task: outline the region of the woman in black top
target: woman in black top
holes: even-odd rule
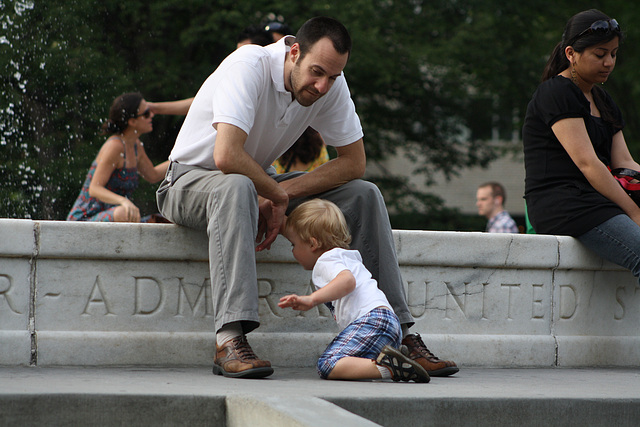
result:
[[[568,21],[561,40],[555,48],[546,66],[541,83],[528,105],[523,132],[526,175],[525,184],[525,197],[530,220],[536,233],[568,235],[576,237],[585,245],[603,257],[630,269],[636,277],[640,277],[640,209],[625,192],[608,169],[625,168],[640,170],[640,165],[633,160],[627,147],[622,131],[624,124],[620,111],[606,91],[600,87],[608,78],[614,67],[622,33],[616,20],[595,9],[577,13]]]

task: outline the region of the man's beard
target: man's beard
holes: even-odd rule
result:
[[[298,88],[296,85],[297,78],[293,77],[299,69],[295,66],[290,75],[290,85],[292,89],[292,95],[295,100],[302,106],[306,107],[310,106],[319,99],[323,95],[315,94],[312,90],[311,94],[305,87]],[[306,93],[309,97],[313,97],[311,99],[301,96]]]

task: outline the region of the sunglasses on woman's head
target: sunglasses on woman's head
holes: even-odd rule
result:
[[[147,108],[144,112],[139,114],[135,115],[135,118],[141,117],[141,116],[145,118],[149,118],[151,114],[151,112],[150,108]]]
[[[279,22],[271,22],[266,25],[264,29],[269,32],[280,32],[286,29],[286,25]]]
[[[590,25],[590,27],[581,32],[579,35],[574,38],[574,42],[585,35],[597,33],[602,35],[607,34],[611,32],[621,32],[620,27],[618,23],[614,18],[609,20],[600,20],[596,21]]]

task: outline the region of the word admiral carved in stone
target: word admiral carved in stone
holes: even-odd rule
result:
[[[168,314],[177,317],[189,315],[204,317],[213,317],[213,310],[210,279],[206,278],[196,281],[187,281],[182,277],[173,277],[169,279],[161,279],[149,276],[131,276],[132,294],[129,314],[136,316],[152,316],[156,314]],[[113,296],[114,291],[106,279],[98,274],[86,295],[81,314],[87,316],[126,314],[119,312],[122,298]],[[277,305],[280,297],[288,292],[278,291],[279,281],[267,278],[259,278],[257,283],[259,299],[265,302],[261,306],[261,315],[271,315],[279,318],[290,317],[291,312],[282,310]],[[328,317],[328,310],[320,308],[314,312],[306,313],[306,317],[313,316]],[[45,297],[60,297],[61,293],[47,293]]]
[[[181,317],[190,312],[195,317],[198,312],[201,317],[212,317],[211,288],[209,278],[205,278],[200,282],[196,283],[186,282],[183,277],[175,277],[168,281],[162,281],[156,278],[148,276],[133,276],[133,297],[130,309],[133,316],[147,316],[169,311],[173,316]],[[98,275],[92,285],[81,315],[116,315],[115,298],[111,296],[107,286],[103,283],[103,279]],[[170,286],[165,282],[171,282]]]

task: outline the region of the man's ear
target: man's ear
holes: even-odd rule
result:
[[[294,64],[296,63],[299,57],[300,53],[300,47],[299,43],[295,42],[291,47],[289,53],[289,57]]]

